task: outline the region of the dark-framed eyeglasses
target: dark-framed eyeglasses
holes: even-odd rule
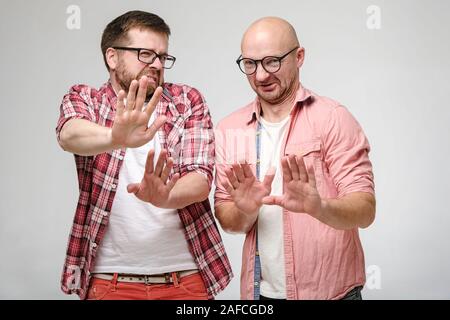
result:
[[[144,63],[148,64],[152,64],[156,59],[157,58],[159,59],[164,69],[168,69],[172,68],[176,60],[177,59],[173,56],[166,54],[158,54],[154,51],[150,49],[143,48],[123,47],[118,46],[114,46],[113,49],[120,50],[137,51],[137,54],[138,60]]]
[[[299,48],[299,46],[297,46],[285,54],[279,57],[275,56],[267,56],[259,60],[249,59],[251,58],[245,58],[240,55],[236,62],[243,73],[247,75],[253,75],[256,71],[258,66],[258,62],[260,62],[264,70],[269,73],[274,73],[280,70],[282,60],[295,50]]]

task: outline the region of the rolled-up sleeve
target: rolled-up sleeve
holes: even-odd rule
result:
[[[365,192],[374,194],[374,181],[372,165],[369,159],[370,145],[360,125],[345,107],[338,106],[332,110],[324,131],[324,159],[330,174],[336,186],[338,193],[338,199],[347,194],[355,192]]]
[[[63,98],[60,107],[60,115],[58,121],[57,120],[56,133],[58,142],[60,142],[60,133],[63,127],[66,122],[72,119],[85,119],[94,122],[96,122],[95,112],[90,93],[90,88],[84,85],[76,85],[71,87],[69,91]]]
[[[226,191],[225,186],[228,182],[228,179],[225,173],[225,169],[226,169],[228,165],[226,159],[227,159],[226,148],[226,138],[225,131],[222,127],[220,122],[216,129],[216,161],[215,182],[214,203],[214,207],[224,202],[231,201],[232,199],[230,194]]]
[[[187,93],[187,97],[191,102],[191,107],[192,111],[185,123],[182,139],[182,163],[180,167],[180,175],[183,176],[191,172],[196,172],[202,174],[207,180],[209,187],[211,188],[213,177],[215,151],[214,140],[214,133],[212,121],[208,107],[202,95],[196,89],[192,89]]]

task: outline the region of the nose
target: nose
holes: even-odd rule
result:
[[[270,75],[262,66],[261,62],[258,62],[257,67],[255,74],[256,80],[259,82],[261,82],[267,79]]]
[[[161,70],[163,69],[163,63],[162,65],[161,61],[159,57],[156,57],[152,64],[149,65],[149,67],[154,69]]]

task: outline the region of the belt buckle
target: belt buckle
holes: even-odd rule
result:
[[[180,279],[180,273],[178,270],[177,272],[169,273],[165,273],[164,276],[166,285],[167,284],[174,283],[178,281],[179,283]],[[174,279],[173,277],[174,273],[176,278]]]
[[[173,283],[175,283],[175,279],[173,279],[172,274],[173,273],[164,273],[164,283],[168,284]],[[151,281],[152,276],[146,275],[144,275],[144,283],[147,285],[154,284]],[[175,275],[178,281],[179,281],[180,277],[180,272],[175,272]]]
[[[166,284],[175,283],[176,281],[180,281],[180,273],[178,270],[177,272],[171,273],[165,273],[164,275]],[[176,279],[173,278],[173,274],[175,274]]]
[[[145,285],[149,285],[152,283],[148,280],[150,280],[150,277],[148,275],[144,275],[144,281]]]

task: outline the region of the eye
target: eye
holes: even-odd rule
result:
[[[269,67],[277,67],[279,62],[279,59],[275,57],[268,57],[264,59],[264,64]]]
[[[242,63],[245,68],[254,68],[255,64],[255,62],[253,60],[249,59],[244,59],[243,58]]]
[[[148,59],[153,58],[154,55],[155,54],[150,51],[145,50],[141,50],[140,53],[141,58]]]

